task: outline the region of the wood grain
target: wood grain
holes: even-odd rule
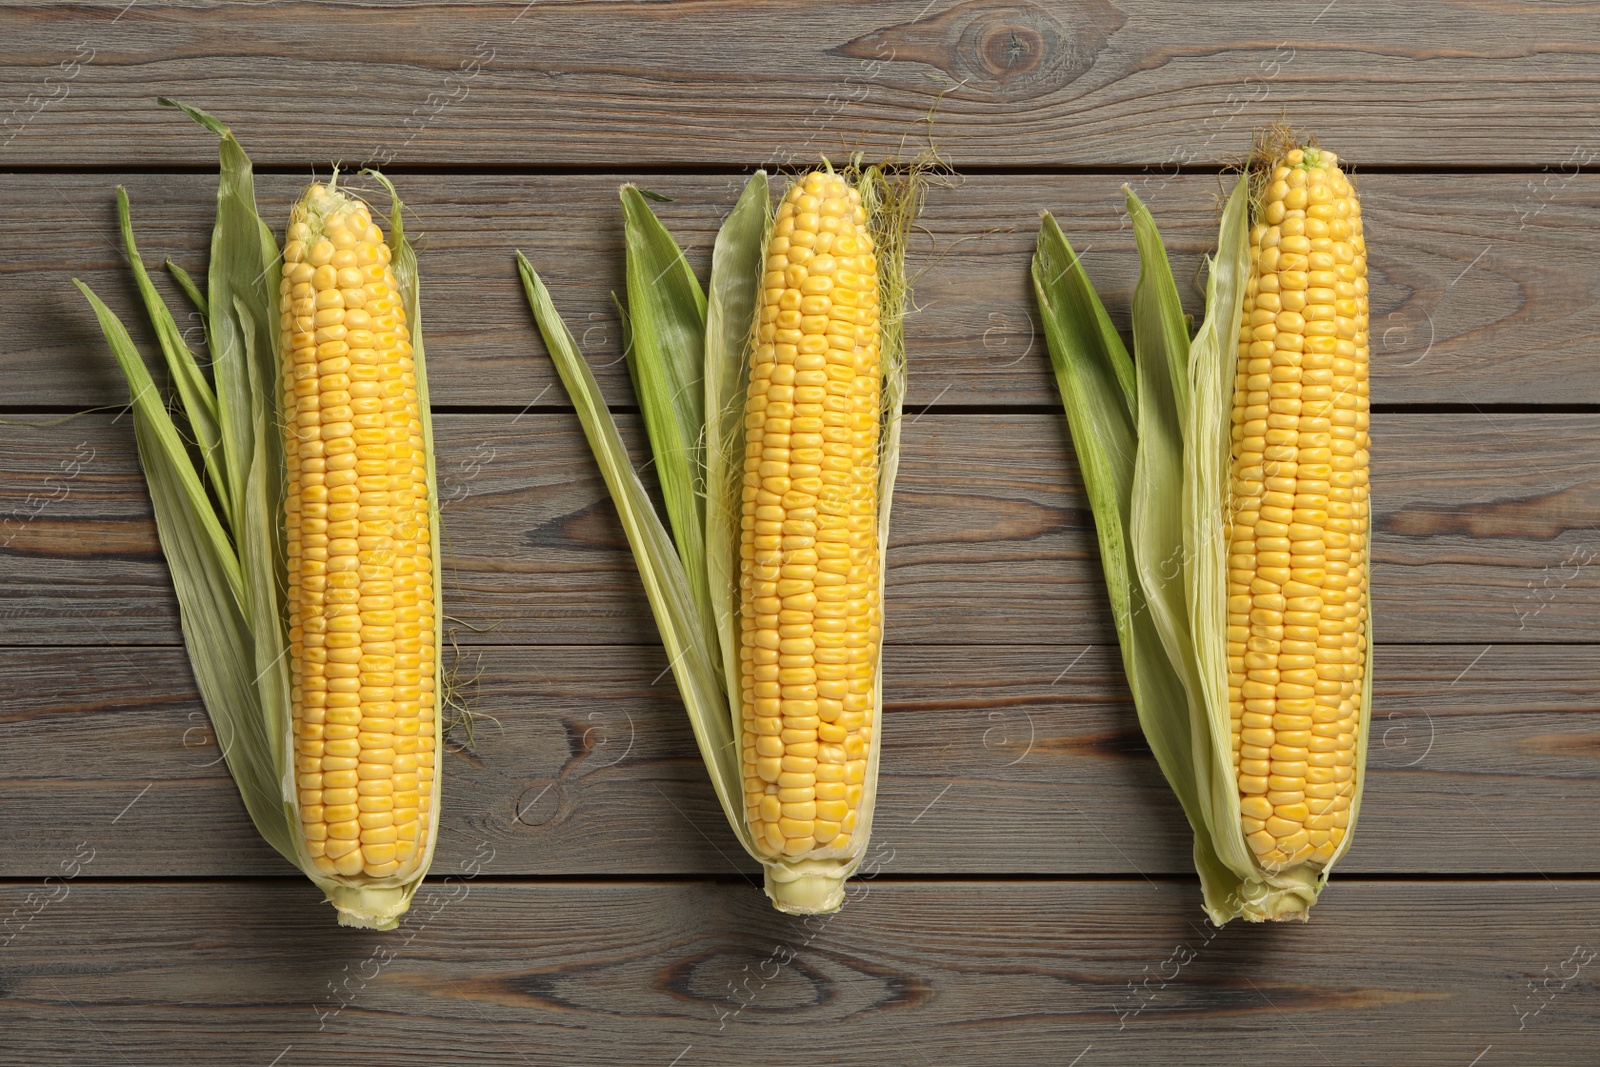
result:
[[[1371,175],[1361,185],[1372,250],[1374,395],[1379,404],[1600,403],[1590,341],[1600,327],[1600,180],[1593,175]],[[1057,214],[1124,331],[1137,268],[1130,228],[1123,226],[1121,184],[1129,180],[1160,219],[1189,311],[1204,311],[1197,269],[1215,241],[1216,176],[972,176],[933,191],[911,256],[918,308],[908,321],[913,405],[1059,405],[1036,320],[1028,268],[1041,208]],[[616,188],[628,174],[539,177],[403,175],[411,227],[423,232],[423,307],[437,403],[450,406],[566,406],[566,397],[537,338],[511,260],[516,248],[533,258],[614,404],[632,404],[610,292],[622,289],[622,242]],[[5,405],[50,405],[70,409],[122,402],[127,394],[72,277],[83,278],[149,340],[117,234],[113,185],[129,188],[141,254],[154,269],[168,256],[199,275],[205,265],[215,193],[213,174],[0,175],[0,247],[7,249],[0,312],[14,339],[0,355]],[[728,176],[649,175],[638,180],[674,200],[657,206],[704,278],[716,227],[745,179]],[[281,219],[303,180],[299,174],[262,176],[259,202],[268,219]],[[197,344],[200,321],[170,285],[163,288]],[[37,204],[52,204],[50,240],[38,239]]]
[[[1190,832],[1142,741],[1114,649],[897,647],[886,651],[886,738],[873,839],[899,875],[1160,875],[1190,872]],[[451,732],[438,870],[449,871],[484,841],[496,851],[496,874],[541,876],[719,874],[751,870],[715,801],[664,658],[659,649],[490,647],[459,663],[479,718],[472,732]],[[1600,870],[1600,671],[1587,651],[1557,646],[1507,647],[1386,647],[1379,656],[1367,788],[1357,842],[1340,873],[1557,874]],[[0,690],[10,694],[0,729],[0,823],[8,827],[0,878],[43,877],[56,869],[64,842],[94,841],[96,877],[284,875],[291,870],[261,842],[243,812],[179,649],[0,650]]]
[[[479,877],[424,888],[405,927],[386,935],[341,931],[306,883],[130,885],[70,884],[0,952],[8,1049],[20,1063],[170,1064],[201,1049],[212,1062],[290,1065],[335,1062],[525,1064],[992,1063],[1179,1065],[1318,1063],[1460,1067],[1493,1046],[1480,1063],[1588,1067],[1600,1011],[1592,986],[1600,889],[1593,881],[1480,884],[1351,881],[1329,888],[1309,925],[1203,927],[1191,882],[861,883],[839,916],[804,921],[776,914],[748,884],[508,884],[496,880],[499,856],[485,851]],[[33,887],[5,887],[0,902],[10,912]]]
[[[1600,539],[1592,520],[1600,503],[1600,431],[1586,415],[1476,415],[1381,415],[1374,419],[1376,633],[1385,642],[1586,642],[1600,634]],[[1114,642],[1088,510],[1060,414],[926,415],[907,417],[890,552],[887,639],[891,644],[1043,645],[1066,649]],[[438,418],[440,497],[445,501],[446,611],[463,622],[462,640],[474,644],[655,644],[657,637],[618,521],[571,412],[445,416]],[[0,644],[176,644],[176,612],[125,420],[93,414],[55,426],[8,429],[0,444],[6,501]],[[81,456],[77,478],[64,477]]]
[[[992,0],[811,5],[705,0],[689,3],[426,3],[384,6],[258,5],[107,1],[62,8],[38,2],[8,6],[0,46],[0,93],[16,107],[11,157],[60,166],[199,163],[212,154],[206,137],[179,115],[145,103],[161,92],[207,108],[232,124],[260,160],[297,165],[330,159],[469,165],[747,164],[832,153],[897,151],[930,138],[957,165],[1169,166],[1232,161],[1247,150],[1252,127],[1289,117],[1310,125],[1352,161],[1423,166],[1562,164],[1596,140],[1570,117],[1589,108],[1600,64],[1594,39],[1578,31],[1593,6],[1506,0],[1441,9],[1419,0],[1373,5],[1302,3],[1280,7],[1268,26],[1242,19],[1226,0],[1170,4],[1103,0],[1068,5]],[[385,42],[376,50],[346,46],[356,40]]]
[[[1128,1064],[1592,1065],[1600,1022],[1600,667],[1600,453],[1594,349],[1600,330],[1600,136],[1588,120],[1600,71],[1599,4],[1520,0],[1279,5],[1265,22],[1219,0],[1174,5],[1135,0],[897,0],[826,5],[718,0],[245,4],[234,0],[18,0],[0,15],[0,697],[0,1024],[7,1063],[490,1064]],[[112,186],[129,187],[143,258],[204,272],[215,187],[214,138],[150,99],[160,92],[215,110],[255,155],[265,217],[279,219],[313,165],[381,163],[398,177],[424,250],[424,310],[438,418],[454,666],[479,717],[451,734],[440,857],[405,926],[386,936],[337,930],[316,891],[263,844],[243,811],[194,690],[113,364],[71,278],[91,283],[150,346],[116,231]],[[1218,165],[1237,161],[1257,124],[1303,122],[1358,169],[1372,248],[1377,685],[1360,834],[1307,927],[1210,929],[1201,922],[1185,823],[1143,744],[1121,675],[1088,513],[1033,311],[1027,265],[1042,208],[1056,213],[1124,329],[1136,263],[1119,188],[1129,182],[1161,220],[1187,308],[1200,309],[1199,262],[1213,240]],[[672,198],[656,205],[703,276],[714,231],[750,169],[918,151],[932,143],[961,177],[933,189],[913,248],[912,385],[890,567],[884,766],[872,855],[842,915],[804,924],[769,909],[712,796],[616,518],[529,317],[511,262],[520,248],[538,265],[613,403],[631,406],[610,292],[623,284],[616,185],[631,178]],[[160,278],[195,338],[199,321]]]

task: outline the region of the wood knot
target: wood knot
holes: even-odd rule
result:
[[[557,816],[565,806],[565,791],[556,780],[533,783],[524,789],[515,803],[514,821],[529,827],[544,826]]]
[[[956,94],[1021,101],[1055,92],[1089,70],[1099,50],[1122,23],[1123,15],[1102,0],[1090,0],[1062,9],[1059,15],[1032,3],[991,3],[986,0],[972,0],[930,18],[888,27],[858,37],[834,49],[834,53],[870,61],[923,63],[940,69],[957,83]]]
[[[752,947],[732,946],[715,949],[680,960],[666,967],[654,984],[657,989],[679,999],[718,1006],[730,1015],[787,1012],[828,1007],[839,999],[839,990],[822,972],[793,945],[780,943],[769,953],[756,952]]]
[[[1000,25],[989,24],[977,26],[972,51],[979,64],[993,80],[1003,85],[1035,74],[1046,60],[1046,46],[1044,36],[1035,28],[1022,24]]]

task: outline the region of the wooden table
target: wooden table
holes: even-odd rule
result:
[[[84,2],[0,7],[0,87],[12,113],[1,134],[0,699],[0,1062],[22,1064],[612,1064],[1550,1065],[1600,1062],[1600,567],[1600,342],[1600,9],[1589,3],[1294,2],[1255,16],[1224,2],[735,3],[259,4]],[[446,605],[481,719],[446,758],[445,824],[434,876],[399,933],[340,931],[316,891],[256,838],[229,780],[189,675],[116,369],[71,278],[84,278],[133,323],[137,299],[116,239],[113,186],[128,187],[144,259],[204,268],[215,183],[215,140],[151,98],[163,93],[207,108],[231,123],[259,165],[262,213],[278,220],[315,165],[386,161],[423,234],[424,300],[447,528]],[[1124,324],[1136,261],[1118,187],[1133,184],[1165,227],[1191,309],[1198,256],[1212,243],[1219,167],[1244,155],[1252,127],[1288,115],[1358,166],[1372,248],[1377,668],[1369,783],[1358,840],[1307,926],[1209,928],[1201,919],[1185,823],[1142,743],[1120,672],[1087,508],[1026,286],[1038,210],[1055,211]],[[891,550],[883,770],[873,868],[839,916],[805,923],[770,911],[713,800],[617,521],[516,284],[513,249],[536,262],[618,408],[631,404],[609,292],[622,286],[617,185],[633,179],[673,199],[657,207],[704,272],[715,227],[751,168],[914,150],[932,139],[960,178],[932,192],[913,256],[919,309],[908,325],[912,383]]]

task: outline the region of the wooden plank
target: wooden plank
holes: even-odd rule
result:
[[[1372,247],[1374,393],[1380,404],[1600,402],[1600,379],[1589,372],[1591,339],[1600,332],[1600,246],[1589,237],[1600,225],[1600,180],[1588,174],[1563,181],[1556,204],[1531,201],[1526,175],[1372,175],[1361,182]],[[1092,176],[966,177],[958,186],[933,189],[912,258],[918,308],[908,321],[912,404],[1058,405],[1035,315],[1028,266],[1042,208],[1058,215],[1124,330],[1137,266],[1130,228],[1123,227],[1121,183],[1130,179],[1161,220],[1189,310],[1204,310],[1197,268],[1215,240],[1215,176],[1139,178]],[[522,248],[541,270],[614,403],[632,404],[610,293],[623,287],[617,188],[625,175],[533,177],[407,175],[400,182],[424,241],[424,315],[437,403],[455,406],[566,406],[566,397],[536,336],[511,260]],[[6,403],[79,408],[121,402],[127,394],[72,277],[81,277],[141,329],[143,316],[119,250],[112,187],[120,182],[130,190],[142,254],[154,268],[168,255],[198,274],[205,262],[216,179],[211,174],[27,175],[0,175],[0,242],[9,249],[0,307],[13,339],[0,356]],[[641,180],[675,200],[657,206],[704,277],[716,226],[743,184],[740,176],[653,175]],[[268,218],[281,219],[304,178],[298,174],[261,177],[261,205]],[[39,240],[36,208],[42,196],[55,205],[49,240]],[[172,304],[198,344],[200,321],[169,285]]]
[[[1311,1062],[1432,1066],[1592,1065],[1600,999],[1591,995],[1600,889],[1594,882],[1468,883],[1344,883],[1327,892],[1308,925],[1205,927],[1190,882],[864,883],[838,916],[805,920],[780,915],[748,884],[512,884],[496,881],[498,856],[485,851],[479,877],[423,889],[405,927],[386,935],[340,931],[310,886],[270,884],[97,885],[87,877],[59,888],[5,887],[0,900],[8,912],[31,892],[56,895],[0,955],[9,1046],[20,1063],[170,1064],[200,1048],[237,1063],[534,1064],[967,1063],[1123,1065]]]
[[[1421,166],[1556,164],[1593,159],[1594,135],[1570,118],[1591,108],[1600,65],[1592,40],[1574,31],[1593,7],[1509,1],[1453,8],[1445,30],[1432,3],[1402,0],[1379,6],[1306,2],[1277,8],[1269,25],[1251,22],[1223,0],[1172,7],[1149,2],[1040,5],[999,1],[750,5],[728,0],[665,4],[427,3],[374,12],[360,5],[142,3],[126,11],[121,0],[58,7],[37,1],[9,6],[0,57],[0,92],[11,104],[12,158],[58,166],[194,163],[210,155],[206,140],[179,116],[144,103],[159,90],[215,111],[262,160],[295,165],[331,159],[463,165],[723,164],[888,151],[929,138],[956,164],[1169,166],[1232,161],[1247,150],[1251,128],[1289,116],[1310,124],[1352,160]],[[343,47],[355,40],[385,42],[379,49]]]
[[[900,874],[1183,875],[1191,870],[1190,832],[1138,733],[1115,649],[896,647],[886,651],[886,736],[874,839]],[[496,851],[498,875],[634,875],[751,872],[716,802],[659,649],[490,647],[460,664],[480,718],[470,739],[458,728],[448,758],[438,870],[449,871],[484,841]],[[1587,649],[1549,647],[1386,647],[1379,660],[1367,789],[1358,838],[1340,873],[1600,873],[1600,669]],[[12,694],[0,730],[0,824],[8,827],[0,878],[41,877],[55,869],[63,842],[96,842],[95,875],[116,877],[279,875],[290,871],[258,838],[242,809],[178,649],[0,650],[0,690]]]
[[[1380,415],[1374,419],[1377,633],[1392,642],[1585,642],[1600,636],[1600,573],[1593,515],[1600,506],[1600,431],[1586,415],[1475,415]],[[890,643],[1082,646],[1113,641],[1092,528],[1060,414],[908,416],[890,552],[887,635]],[[654,644],[654,628],[612,506],[570,412],[446,416],[438,419],[440,494],[445,501],[446,609],[465,623],[463,641],[502,644]],[[8,430],[0,445],[9,512],[0,518],[9,563],[0,576],[7,616],[0,619],[0,644],[91,645],[178,642],[175,610],[125,421],[97,414],[54,426]]]

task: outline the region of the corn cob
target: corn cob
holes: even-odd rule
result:
[[[1371,602],[1368,578],[1368,313],[1364,234],[1356,194],[1333,154],[1297,144],[1286,127],[1262,133],[1251,165],[1234,185],[1220,219],[1217,253],[1208,266],[1205,320],[1191,332],[1153,216],[1130,189],[1125,196],[1142,263],[1133,301],[1137,361],[1132,360],[1060,228],[1046,215],[1032,271],[1046,337],[1096,522],[1125,669],[1146,740],[1195,829],[1194,857],[1207,913],[1214,922],[1304,919],[1349,844],[1361,802],[1371,697]]]
[[[287,488],[285,506],[294,773],[305,851],[323,874],[389,880],[407,878],[426,855],[432,834],[437,700],[435,612],[427,460],[411,340],[384,236],[365,205],[328,186],[314,184],[292,211],[280,282],[282,377]]]
[[[1251,270],[1245,291],[1232,410],[1227,624],[1228,690],[1233,755],[1244,835],[1258,863],[1268,871],[1332,861],[1348,831],[1356,785],[1357,733],[1367,652],[1368,496],[1368,309],[1365,252],[1359,201],[1332,153],[1309,148],[1288,150],[1264,175],[1265,191],[1250,237]]]
[[[874,731],[874,684],[882,632],[877,518],[880,387],[877,268],[859,193],[834,173],[814,172],[792,185],[779,209],[769,242],[745,413],[746,430],[740,544],[740,739],[746,823],[758,848],[771,856],[848,856],[858,823]]]
[[[328,186],[312,185],[293,210],[284,253],[256,208],[251,161],[226,125],[204,111],[163,98],[219,137],[221,169],[205,292],[169,261],[178,280],[205,320],[210,359],[198,361],[138,257],[127,196],[118,189],[118,214],[128,257],[174,385],[169,396],[157,387],[124,325],[79,281],[131,389],[134,430],[164,553],[172,574],[193,675],[243,803],[264,840],[310,878],[336,908],[341,926],[393,930],[428,870],[438,818],[438,523],[415,253],[404,235],[402,202],[383,175],[369,172],[393,196],[389,244],[365,205]]]
[[[903,313],[905,236],[920,208],[921,164],[891,178],[882,167],[811,173],[795,180],[771,219],[766,173],[754,174],[716,237],[708,290],[703,291],[678,246],[636,187],[623,186],[628,285],[628,357],[665,503],[666,524],[651,503],[591,372],[535,269],[519,253],[518,266],[535,320],[577,411],[629,539],[683,702],[722,809],[742,847],[764,867],[766,893],[778,909],[793,914],[829,914],[843,905],[845,881],[861,867],[869,842],[879,755],[883,553],[899,456],[899,420],[905,389]]]

